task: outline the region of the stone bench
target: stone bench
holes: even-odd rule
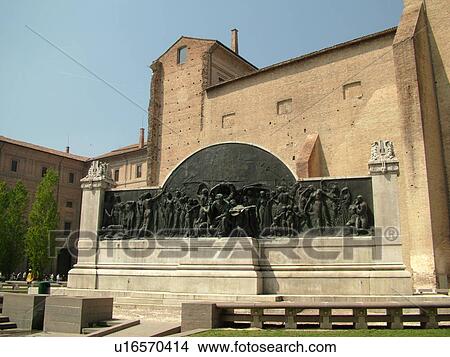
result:
[[[5,281],[7,282],[0,283],[0,288],[5,289],[10,289],[13,291],[22,289],[26,289],[28,287],[28,283],[24,281]]]
[[[265,323],[275,323],[284,324],[285,328],[296,329],[299,323],[318,323],[321,329],[331,329],[334,323],[351,323],[355,329],[363,329],[368,328],[368,323],[385,323],[389,329],[402,329],[405,322],[409,323],[413,322],[420,323],[421,328],[438,328],[440,322],[450,322],[450,314],[443,310],[450,309],[450,301],[399,302],[339,302],[293,303],[286,302],[272,303],[182,303],[182,331],[190,330],[199,328],[208,329],[233,325],[237,323],[246,323],[255,328],[263,328]],[[373,313],[367,310],[381,310],[381,312]],[[342,310],[349,312],[345,315]]]
[[[16,323],[18,328],[26,330],[42,330],[45,310],[45,302],[48,295],[35,295],[8,293],[4,293],[3,298],[2,314],[8,316],[12,322]]]
[[[55,332],[81,334],[83,328],[91,327],[97,322],[104,321],[112,319],[113,305],[113,298],[78,297],[60,296],[48,296],[46,303],[44,322],[44,332]]]

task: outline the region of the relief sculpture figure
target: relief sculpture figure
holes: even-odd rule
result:
[[[198,184],[197,195],[190,196],[181,188],[171,191],[162,190],[156,193],[146,192],[137,196],[136,200],[122,200],[118,192],[109,197],[103,213],[103,227],[99,237],[103,239],[117,239],[154,237],[185,237],[243,235],[251,237],[289,236],[297,236],[311,232],[315,234],[332,234],[340,227],[358,234],[370,234],[373,223],[370,207],[361,194],[353,196],[349,187],[330,180],[322,181],[314,183],[298,183],[290,186],[280,185],[272,190],[259,183],[244,186],[238,190],[233,183],[223,182],[209,189],[206,183]]]

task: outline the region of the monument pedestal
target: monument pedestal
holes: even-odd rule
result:
[[[98,261],[95,269],[88,265],[78,264],[70,273],[68,288],[88,288],[95,275],[98,290],[116,290],[185,293],[229,294],[233,293],[255,295],[263,293],[263,281],[259,266],[258,245],[256,238],[237,238],[181,238],[159,239],[109,240],[100,241],[98,245]]]
[[[383,241],[381,237],[362,236],[356,237],[273,238],[259,239],[244,237],[216,238],[181,238],[159,239],[107,240],[98,242],[97,262],[96,269],[89,265],[78,264],[70,273],[69,288],[85,289],[90,288],[90,282],[96,280],[96,289],[115,291],[135,291],[205,294],[226,294],[247,295],[270,294],[299,295],[391,295],[412,293],[411,277],[401,262],[401,245],[395,242]]]
[[[400,241],[390,241],[381,235],[371,236],[331,237],[297,238],[277,238],[260,240],[259,244],[263,257],[260,262],[260,267],[263,276],[264,294],[309,295],[387,295],[412,294],[411,274],[407,271],[402,261],[402,253]]]

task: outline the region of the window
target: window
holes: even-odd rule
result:
[[[177,63],[180,64],[184,64],[186,62],[187,56],[187,47],[185,46],[180,48],[179,48],[177,52]]]
[[[117,170],[114,170],[114,179],[116,182],[119,181],[119,169],[115,169]]]
[[[352,98],[361,99],[363,96],[361,83],[360,81],[356,81],[356,82],[349,83],[344,85],[343,88],[343,98],[344,100]]]
[[[64,224],[64,235],[68,236],[70,234],[71,230],[71,222],[65,221]]]
[[[71,201],[66,201],[66,207],[69,208],[73,208],[73,202]]]
[[[72,173],[69,173],[69,183],[72,184],[73,184],[75,180],[75,176],[74,173],[70,172]]]
[[[228,113],[230,114],[223,115],[222,118],[222,128],[224,129],[228,129],[233,127],[235,123],[235,113]]]
[[[136,167],[136,178],[140,178],[142,175],[142,166],[141,164],[137,164]]]
[[[18,161],[16,160],[12,160],[11,163],[11,171],[16,172],[17,172],[18,168]]]
[[[292,110],[292,99],[290,98],[291,99],[287,99],[277,102],[277,114],[280,115],[287,114],[291,112]]]
[[[41,172],[41,177],[44,177],[46,175],[47,171],[47,167],[42,167]]]

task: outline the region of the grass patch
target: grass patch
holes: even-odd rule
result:
[[[193,337],[450,337],[450,328],[430,329],[409,328],[401,330],[379,329],[355,330],[350,329],[332,330],[308,330],[268,329],[261,330],[257,329],[214,329],[194,334]]]

